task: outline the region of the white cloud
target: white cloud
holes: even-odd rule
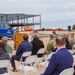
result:
[[[53,26],[51,26],[50,27],[54,26],[52,27],[55,27],[55,23],[57,26],[59,24],[59,27],[62,27],[60,25],[64,25],[62,24],[66,25],[71,24],[72,26],[75,22],[74,23],[75,17],[75,0],[0,0],[0,12],[3,13],[19,13],[34,14],[41,14],[42,18],[42,24],[44,25],[41,25],[45,27],[50,24]]]

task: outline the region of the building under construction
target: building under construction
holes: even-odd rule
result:
[[[4,14],[0,13],[0,22],[4,22],[8,23],[11,27],[20,27],[18,26],[22,27],[20,28],[28,26],[32,26],[33,28],[33,30],[35,25],[39,25],[39,26],[41,30],[41,15],[37,15],[25,14]]]

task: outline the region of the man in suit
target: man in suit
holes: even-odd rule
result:
[[[56,53],[53,54],[48,65],[48,66],[43,74],[40,75],[59,75],[64,69],[71,68],[73,64],[73,58],[70,52],[66,49],[65,45],[66,45],[65,37],[63,36],[57,36],[56,39],[56,45],[57,49]]]
[[[16,54],[11,57],[11,63],[13,68],[12,71],[15,72],[16,70],[15,61],[14,63],[15,60],[19,61],[23,53],[27,51],[32,51],[33,46],[32,45],[28,40],[28,35],[26,33],[23,37],[24,41],[20,44],[17,50]],[[23,59],[24,61],[24,58]]]

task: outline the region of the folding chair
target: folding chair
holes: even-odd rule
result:
[[[51,57],[55,52],[51,52],[48,56],[49,57],[46,57],[44,62],[40,62],[39,66],[40,65],[44,66],[43,67],[42,70],[44,67],[48,67],[49,61]]]
[[[30,51],[26,51],[28,52],[24,52],[21,57],[20,60],[21,66],[18,67],[18,70],[23,70],[24,61],[23,63],[22,58],[22,57],[26,57],[30,56],[32,52]]]
[[[51,52],[48,56],[49,61],[50,59],[55,52]]]
[[[45,55],[44,54],[46,50],[44,49],[46,48],[42,48],[40,49],[39,49],[37,53],[37,59],[39,68],[41,68],[40,63],[45,64],[43,63],[45,60]],[[42,56],[38,57],[40,54]]]
[[[1,74],[0,75],[10,75],[10,71],[9,73],[8,68],[10,65],[10,60],[0,60],[0,68],[7,68],[7,71],[5,73]]]
[[[21,57],[20,60],[21,61],[22,61],[22,57],[26,57],[30,55],[31,55],[32,52],[30,51],[26,51],[28,52],[24,52]]]
[[[73,50],[68,50],[72,55],[74,53]]]
[[[72,48],[73,49],[75,50],[75,43]]]
[[[37,55],[37,59],[40,60],[44,60],[44,54],[45,50],[46,49],[42,48],[38,50]],[[41,55],[41,56],[40,57],[40,55]]]
[[[28,73],[26,72],[31,72],[35,71],[36,73],[37,74],[38,74],[36,66],[36,58],[38,58],[34,55],[30,55],[32,56],[28,56],[24,62],[23,70],[25,75]],[[29,66],[26,64],[31,64]]]
[[[74,64],[75,62],[75,55],[72,55],[73,59]]]
[[[74,71],[74,69],[73,68],[69,68],[64,70],[58,75],[73,75]]]

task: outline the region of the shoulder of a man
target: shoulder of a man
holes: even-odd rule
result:
[[[52,56],[53,58],[57,58],[58,57],[58,53],[56,51]]]
[[[20,47],[22,47],[24,43],[24,41],[20,43],[19,46]]]
[[[39,41],[43,43],[43,41],[41,40]]]
[[[52,55],[52,56],[56,58],[56,59],[60,58],[60,54],[61,55],[58,51],[56,52]]]
[[[59,62],[60,58],[58,54],[56,53],[54,53],[51,58],[50,60],[52,64],[57,64]]]
[[[43,41],[38,39],[39,44],[40,43],[43,43]]]
[[[23,41],[19,44],[21,45],[27,43],[26,41]]]

